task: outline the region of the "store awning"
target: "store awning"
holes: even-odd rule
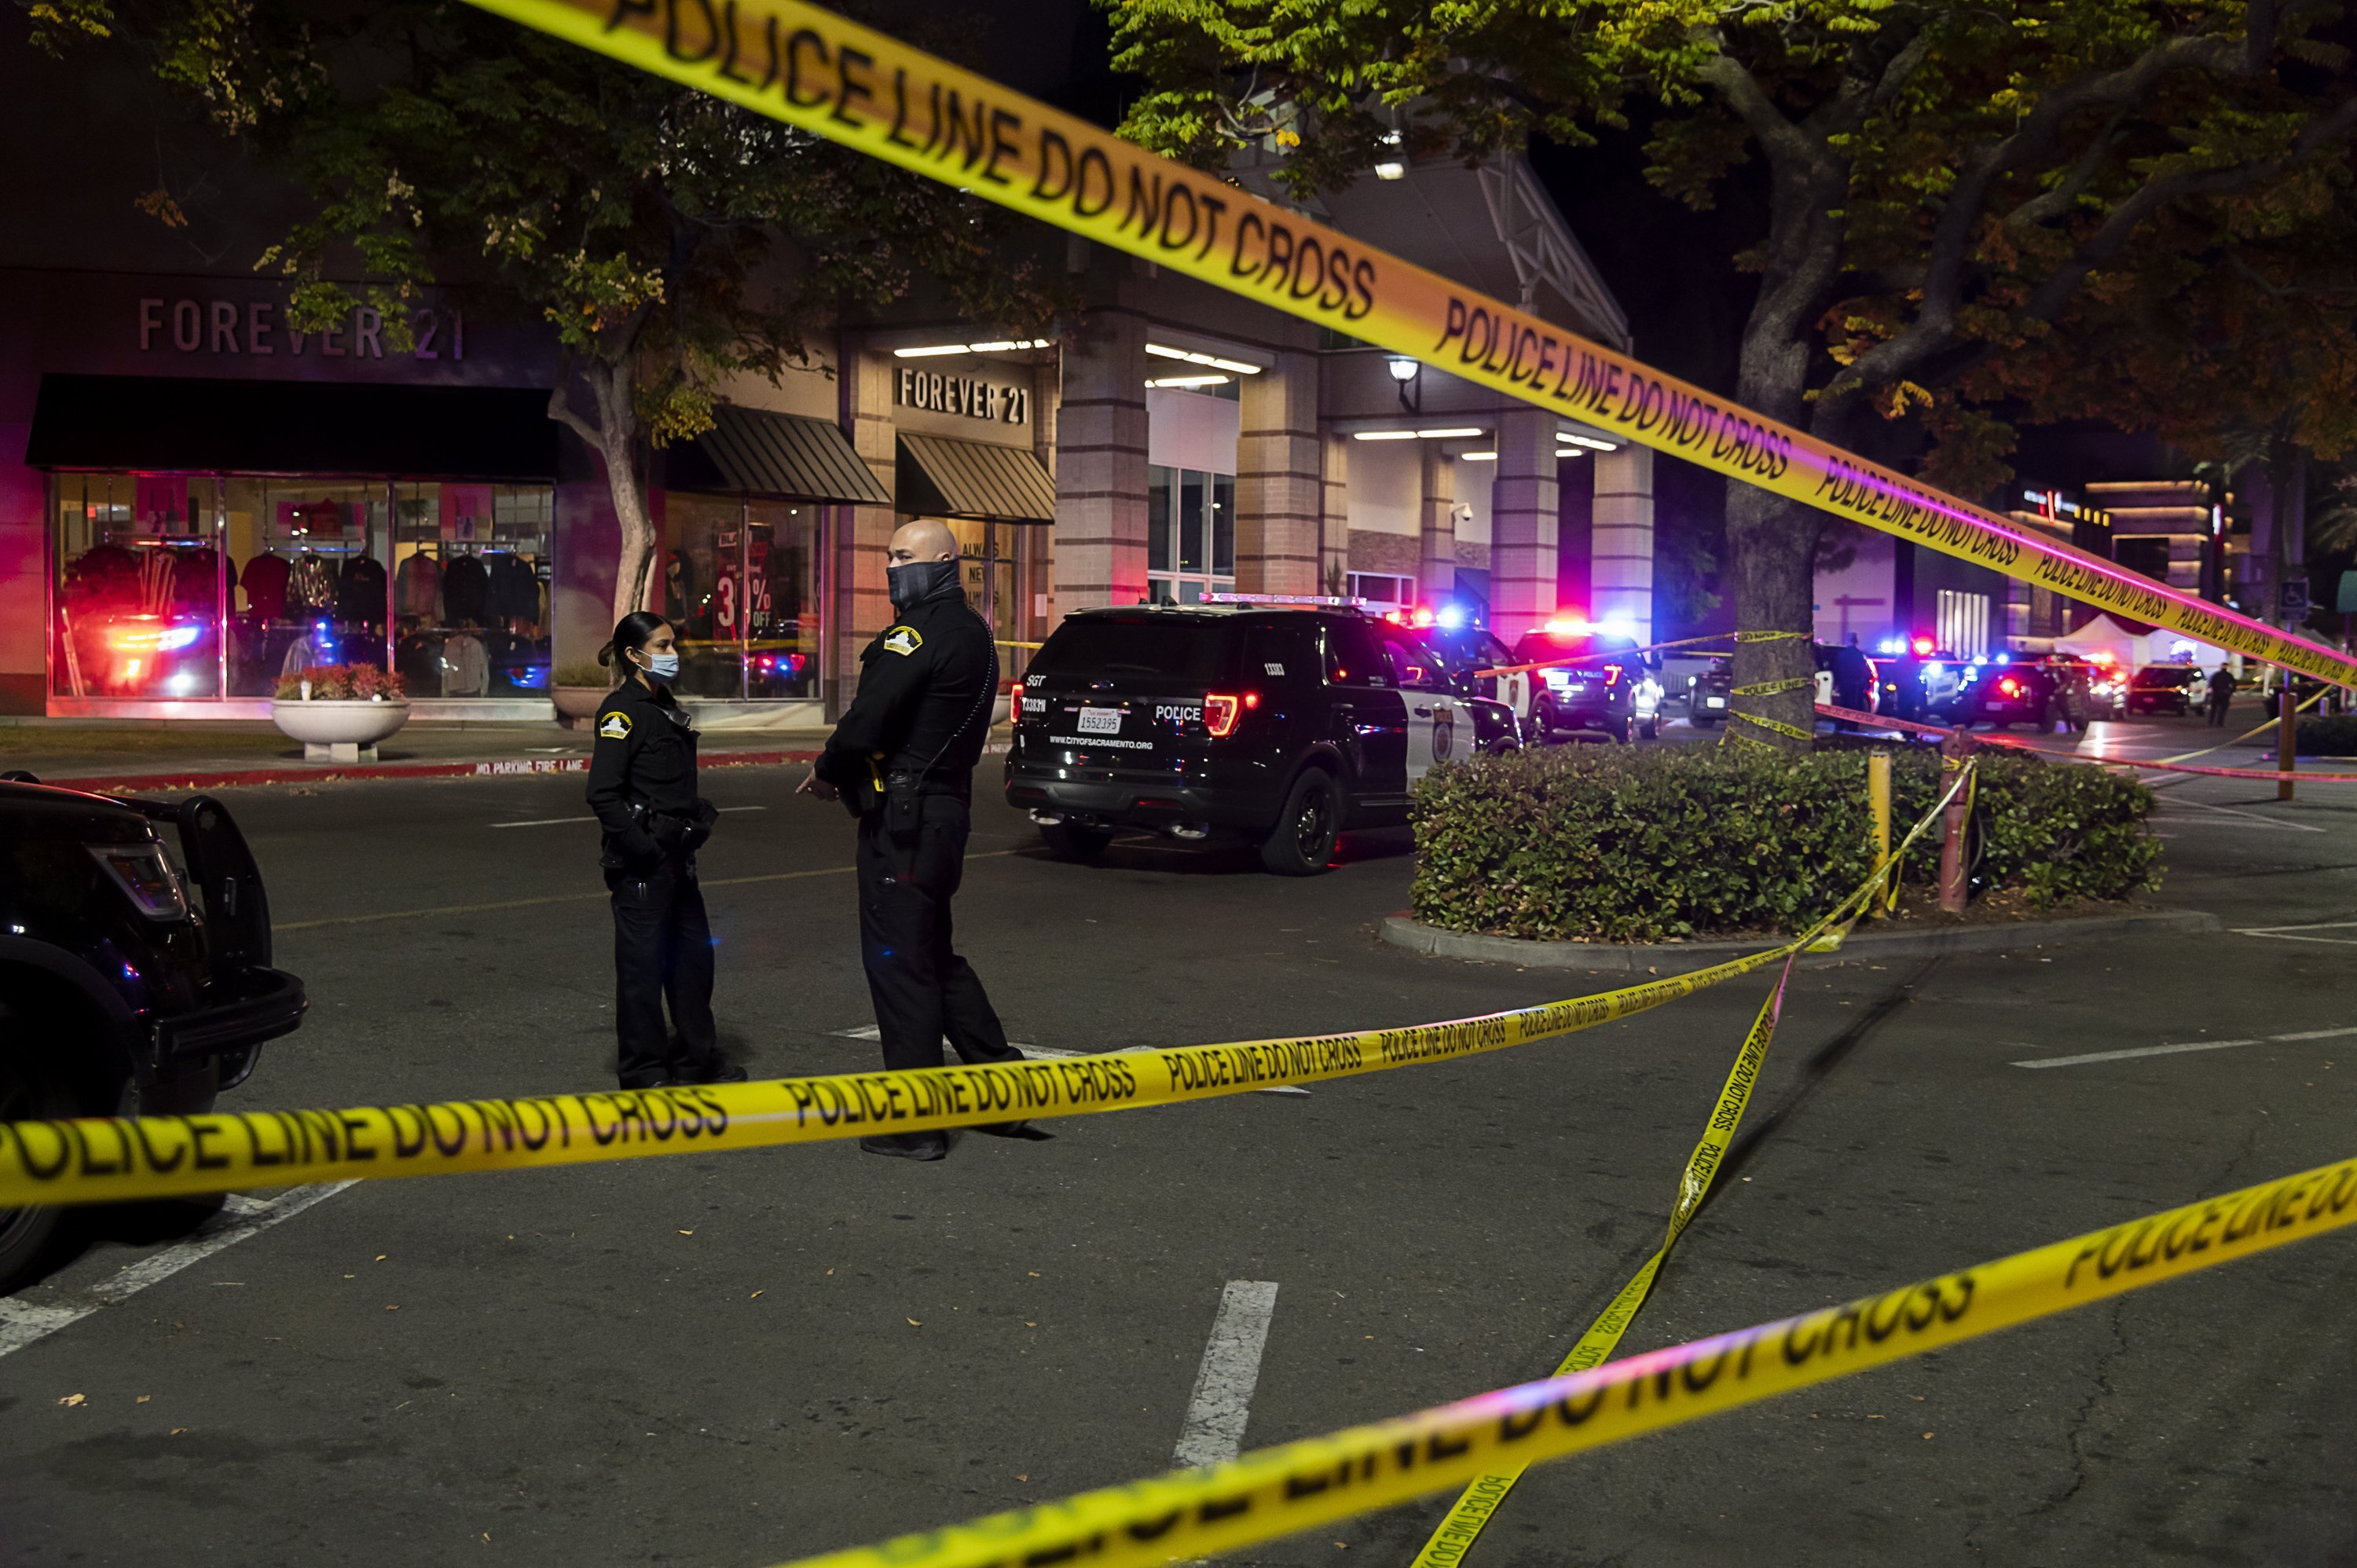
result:
[[[54,469],[550,481],[557,477],[557,425],[548,418],[546,390],[44,374],[24,458],[27,467]]]
[[[1053,523],[1055,511],[1055,486],[1044,467],[1031,450],[939,436],[904,433],[899,435],[897,508],[900,512],[1021,523]]]
[[[794,500],[890,506],[892,499],[836,425],[824,420],[721,404],[715,406],[715,428],[667,451],[665,488],[675,491],[751,495]]]

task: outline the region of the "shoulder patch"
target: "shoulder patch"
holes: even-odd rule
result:
[[[599,720],[597,733],[600,738],[614,739],[626,739],[631,732],[631,724],[628,714],[619,711],[612,711],[604,714]]]
[[[880,642],[883,648],[902,656],[911,655],[922,645],[923,638],[913,627],[895,626],[885,633]]]

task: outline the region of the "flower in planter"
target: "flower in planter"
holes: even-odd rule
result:
[[[273,694],[279,701],[402,701],[405,694],[401,676],[371,665],[309,665],[295,673],[280,677]]]

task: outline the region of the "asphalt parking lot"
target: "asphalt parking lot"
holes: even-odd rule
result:
[[[949,1162],[922,1167],[829,1146],[350,1187],[143,1285],[141,1271],[175,1244],[101,1215],[82,1253],[0,1311],[1,1560],[10,1563],[772,1563],[1168,1467],[1226,1285],[1275,1284],[1243,1443],[1255,1448],[1544,1374],[1658,1240],[1674,1181],[1767,983],[1760,977],[1564,1041],[1278,1095],[1063,1121],[1043,1144],[960,1137]],[[2357,940],[2357,790],[2178,779],[2163,786],[2169,906],[2213,911],[2229,929],[1801,972],[1740,1147],[1622,1348],[1639,1350],[1837,1301],[2353,1153],[2357,1031],[2346,978]],[[2357,1563],[2357,1242],[2326,1239],[1792,1398],[1532,1472],[1472,1556],[1476,1564]],[[609,933],[577,777],[253,789],[230,798],[269,875],[283,963],[307,980],[314,1013],[228,1103],[249,1109],[576,1090],[607,1082],[611,1047]],[[1092,868],[1047,860],[985,764],[959,929],[1016,1039],[1080,1052],[1415,1022],[1552,999],[1620,982],[1408,956],[1373,935],[1407,897],[1405,835],[1355,835],[1323,878],[1267,878],[1251,856],[1126,842]],[[790,791],[800,769],[741,768],[707,776],[724,825],[705,855],[728,1049],[766,1077],[874,1066],[852,922],[849,822]],[[1446,1504],[1438,1498],[1241,1553],[1257,1563],[1405,1563]],[[2173,724],[2101,726],[2083,745],[2180,751],[2204,733]],[[2218,1047],[2032,1069],[2021,1063],[2206,1042]]]

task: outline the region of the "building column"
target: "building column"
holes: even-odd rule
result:
[[[1330,430],[1321,437],[1321,489],[1322,504],[1319,583],[1318,593],[1341,595],[1347,591],[1350,549],[1349,497],[1349,437]]]
[[[1021,568],[1015,575],[1019,601],[1017,617],[1004,623],[1021,628],[1006,635],[1016,640],[1042,641],[1053,626],[1056,617],[1054,527],[1027,526],[1019,530]],[[1035,367],[1033,378],[1034,453],[1053,483],[1060,470],[1058,457],[1060,366],[1053,360]],[[1001,649],[1002,666],[1013,673],[1027,668],[1031,650]]]
[[[1322,593],[1323,461],[1318,425],[1318,365],[1314,354],[1281,352],[1274,368],[1242,379],[1236,495],[1235,579],[1238,591],[1297,595]]]
[[[1437,442],[1420,441],[1421,472],[1420,529],[1421,545],[1417,579],[1418,604],[1434,605],[1454,591],[1456,563],[1453,492],[1455,460],[1444,453]]]
[[[1544,409],[1518,405],[1503,410],[1499,418],[1491,504],[1491,630],[1510,646],[1526,632],[1545,623],[1557,610],[1560,494],[1555,444],[1556,416]]]
[[[1064,349],[1057,429],[1060,438],[1055,469],[1058,500],[1055,524],[1053,608],[1058,618],[1082,608],[1137,602],[1146,593],[1147,518],[1145,322],[1133,311],[1104,309],[1089,312],[1078,338]]]
[[[1640,645],[1652,641],[1653,509],[1652,477],[1654,453],[1650,448],[1625,442],[1613,452],[1596,454],[1591,542],[1591,606],[1588,613],[1591,620],[1625,620],[1634,627]]]
[[[832,509],[833,615],[833,660],[825,676],[828,714],[836,717],[848,706],[856,688],[861,650],[893,619],[886,575],[886,550],[899,520],[894,507],[837,505]],[[837,376],[840,422],[855,450],[888,495],[896,493],[897,436],[891,393],[893,366],[889,356],[846,337],[839,347]]]

